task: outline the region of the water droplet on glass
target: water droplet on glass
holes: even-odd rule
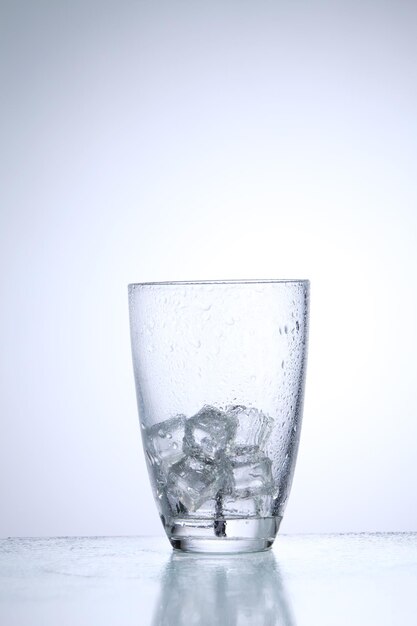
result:
[[[284,331],[286,335],[288,332],[288,328],[286,324],[284,327]]]
[[[283,359],[281,363],[281,368],[284,369],[284,368],[285,363]]]
[[[166,434],[162,429],[159,429],[158,432],[159,437],[164,438],[165,438]]]

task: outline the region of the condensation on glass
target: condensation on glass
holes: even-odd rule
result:
[[[309,282],[305,280],[264,280],[260,281],[206,281],[133,284],[129,286],[129,301],[132,351],[142,440],[154,496],[163,526],[173,547],[187,551],[234,552],[264,550],[272,545],[282,518],[290,489],[296,460],[302,416],[307,349],[309,299]]]

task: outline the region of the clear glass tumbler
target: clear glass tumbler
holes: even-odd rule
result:
[[[129,305],[133,362],[143,445],[154,496],[165,531],[173,547],[187,551],[210,552],[237,552],[265,550],[271,547],[279,527],[290,490],[296,459],[301,425],[306,365],[309,305],[309,280],[241,280],[129,284]]]

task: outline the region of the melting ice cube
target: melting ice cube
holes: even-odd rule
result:
[[[190,456],[186,456],[170,468],[168,476],[167,488],[168,498],[173,509],[180,513],[184,513],[196,511],[203,503],[211,499],[215,499],[217,492],[220,490],[226,479],[224,466],[217,463],[210,463]]]
[[[249,498],[261,495],[266,495],[271,491],[273,483],[271,469],[272,464],[269,458],[255,446],[251,448],[246,446],[234,448],[230,456],[233,481],[233,491],[232,495],[237,498]]]
[[[273,499],[272,495],[261,495],[254,497],[238,498],[234,496],[226,496],[223,498],[222,505],[222,512],[224,517],[235,517],[239,518],[246,517],[254,517],[258,516],[267,517],[272,515],[273,505]]]
[[[227,416],[232,417],[237,420],[237,427],[234,442],[236,446],[255,446],[262,447],[268,439],[272,429],[274,421],[271,417],[253,407],[248,407],[241,405],[229,406],[226,412]]]
[[[184,415],[177,416],[154,425],[150,427],[146,430],[145,441],[145,445],[149,458],[166,470],[183,456],[182,447],[186,419]]]
[[[206,405],[195,415],[187,420],[185,425],[184,446],[184,452],[189,455],[204,460],[213,461],[225,450],[233,439],[236,431],[237,423],[236,418],[231,414],[229,415],[211,406]]]

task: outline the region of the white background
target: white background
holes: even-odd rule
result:
[[[417,152],[417,2],[172,1],[168,2],[89,1],[59,2],[2,1],[1,7],[0,325],[0,535],[162,534],[142,458],[129,344],[127,283],[135,281],[228,278],[311,278],[311,332],[303,432],[293,489],[282,528],[284,532],[400,531],[417,530],[416,472],[417,406],[416,382]]]

